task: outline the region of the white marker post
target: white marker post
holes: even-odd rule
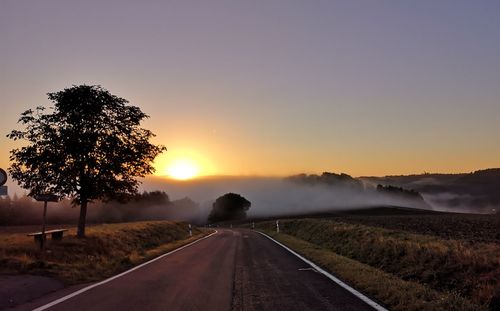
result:
[[[189,236],[192,237],[192,228],[191,224],[188,225],[189,229]]]
[[[252,222],[252,229],[255,229],[255,224],[256,223]]]
[[[279,220],[276,220],[276,232],[279,233]]]

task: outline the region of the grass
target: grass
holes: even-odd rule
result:
[[[421,310],[426,304],[435,305],[427,310],[441,309],[431,300],[445,301],[445,305],[451,305],[446,309],[465,310],[465,305],[480,309],[484,306],[496,304],[500,285],[500,246],[495,243],[477,243],[473,244],[429,235],[415,234],[403,231],[343,222],[339,220],[309,219],[280,220],[280,229],[283,234],[276,235],[278,239],[285,239],[284,243],[293,242],[290,246],[300,252],[309,252],[305,256],[329,269],[333,268],[332,272],[346,278],[350,283],[362,286],[362,290],[382,301],[393,309],[404,310],[418,305]],[[364,266],[357,275],[345,271],[353,262]],[[274,222],[257,223],[257,227],[271,233],[274,229]],[[339,258],[344,258],[344,262],[350,261],[346,266],[339,265]],[[379,292],[380,284],[384,284],[386,295]],[[369,281],[375,276],[382,278],[377,280]],[[408,293],[417,298],[409,299]]]
[[[442,293],[431,289],[416,282],[408,281],[403,280],[391,274],[349,258],[335,254],[329,250],[286,234],[279,234],[267,232],[273,237],[333,273],[344,281],[361,291],[376,299],[392,310],[477,310],[482,308],[473,304],[453,293]]]
[[[0,234],[0,268],[5,273],[26,273],[43,275],[56,278],[68,284],[72,284],[100,280],[111,276],[173,249],[177,248],[210,233],[209,231],[193,228],[193,237],[189,237],[187,224],[167,221],[149,221],[129,223],[96,225],[87,228],[87,236],[84,240],[76,238],[76,230],[71,228],[62,241],[56,242],[48,241],[45,253],[41,253],[31,237],[27,237],[25,233],[5,234]]]

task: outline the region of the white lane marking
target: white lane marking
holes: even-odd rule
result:
[[[274,239],[266,234],[259,231],[255,231],[266,237],[287,250],[294,255],[312,267],[318,272],[324,275],[336,283],[340,286],[347,290],[360,299],[378,311],[388,311],[388,310],[372,300],[366,296],[337,278],[309,260],[302,256],[283,244]]]
[[[71,298],[81,294],[91,289],[107,283],[111,281],[127,274],[143,267],[160,259],[190,246],[194,244],[210,237],[219,232],[217,230],[209,235],[194,241],[190,243],[159,256],[148,261],[135,267],[109,278],[102,281],[86,287],[72,293],[35,309],[32,311],[38,311],[45,310],[49,308],[67,300]]]
[[[307,268],[299,268],[298,271],[311,271],[316,273],[320,273],[318,271],[311,267]]]

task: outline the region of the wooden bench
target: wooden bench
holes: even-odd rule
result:
[[[69,230],[67,229],[53,229],[55,230],[51,230],[45,231],[45,235],[46,235],[50,234],[53,241],[58,241],[62,240],[64,232]],[[31,233],[26,235],[29,236],[33,236],[36,243],[41,243],[43,238],[42,236],[42,232],[37,232],[35,233]]]

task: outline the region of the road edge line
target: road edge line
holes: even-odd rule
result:
[[[215,232],[182,246],[171,251],[167,253],[161,255],[141,264],[132,268],[121,273],[99,282],[83,288],[72,293],[55,300],[47,304],[41,306],[32,310],[33,311],[40,311],[45,310],[49,308],[67,300],[83,293],[89,290],[99,286],[107,283],[127,274],[132,272],[156,261],[160,259],[190,246],[194,244],[210,237],[218,233],[216,229]]]
[[[345,283],[325,270],[314,263],[308,259],[299,254],[285,245],[266,234],[262,232],[254,230],[258,233],[266,237],[282,247],[300,259],[331,280],[354,295],[358,298],[372,307],[378,311],[389,311],[382,306],[355,289]]]

